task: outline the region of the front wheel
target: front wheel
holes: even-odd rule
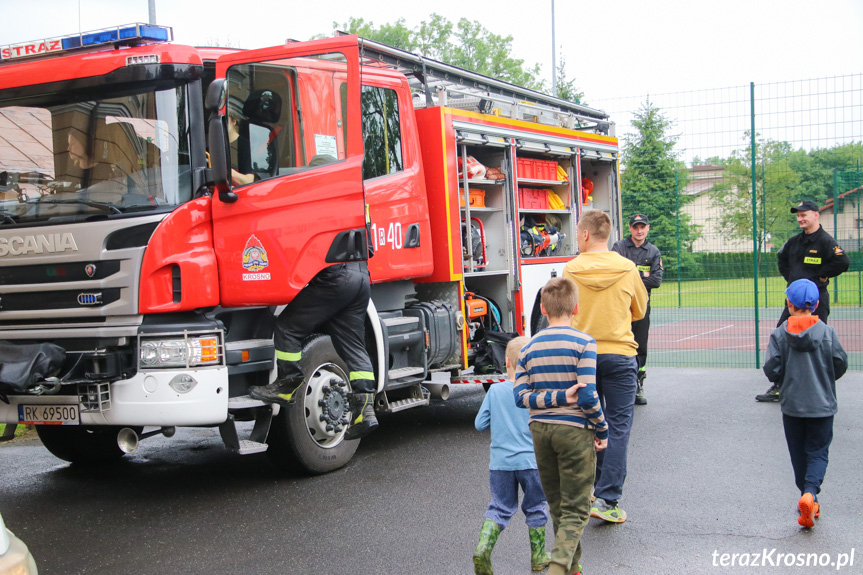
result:
[[[125,454],[117,445],[117,435],[121,428],[113,426],[97,426],[93,427],[85,426],[54,426],[38,425],[36,429],[39,437],[44,446],[56,457],[75,464],[96,464],[117,460]],[[140,433],[141,429],[136,427],[136,432]]]
[[[295,405],[282,408],[279,415],[273,420],[268,442],[268,453],[275,464],[282,469],[316,475],[326,473],[342,467],[348,463],[358,448],[359,441],[345,441],[344,436],[350,416],[348,402],[349,384],[348,369],[336,352],[328,336],[314,336],[304,346],[301,363],[306,382],[300,392]]]

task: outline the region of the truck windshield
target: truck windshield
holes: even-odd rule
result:
[[[0,108],[0,225],[23,224],[59,219],[63,221],[100,214],[109,216],[168,210],[191,199],[190,139],[186,87],[179,86],[170,89],[128,92],[102,99],[76,99],[74,94],[64,93],[54,102],[46,102],[44,96],[31,105],[18,99],[14,105]]]

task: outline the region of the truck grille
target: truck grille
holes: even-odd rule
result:
[[[66,234],[73,249],[57,252],[48,250],[0,257],[0,338],[20,339],[26,337],[42,338],[37,331],[50,326],[69,325],[71,330],[88,324],[101,330],[100,337],[112,330],[111,335],[116,336],[114,327],[129,326],[139,323],[138,308],[140,272],[148,237],[166,214],[161,213],[146,216],[28,228],[27,236],[38,237],[61,233]],[[0,237],[11,238],[13,233],[21,235],[21,230],[0,228]]]
[[[66,309],[77,309],[82,307],[97,308],[110,304],[120,299],[121,291],[118,287],[99,290],[69,290],[45,292],[8,293],[0,295],[0,311],[8,311]]]
[[[7,267],[0,268],[0,284],[5,285],[40,284],[49,283],[79,282],[83,281],[100,280],[112,276],[120,271],[121,264],[120,260],[108,260],[96,262],[77,262],[62,264],[58,264],[23,266]]]

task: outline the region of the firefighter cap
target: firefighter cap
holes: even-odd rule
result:
[[[818,205],[814,201],[810,200],[803,200],[797,205],[791,208],[791,213],[796,213],[800,211],[813,211],[820,212]]]
[[[631,216],[629,222],[629,226],[631,227],[637,224],[649,225],[649,221],[646,215],[638,213]]]

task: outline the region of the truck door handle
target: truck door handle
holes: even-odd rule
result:
[[[406,232],[404,245],[405,249],[416,248],[420,247],[420,229],[418,223],[413,223],[408,226]]]

